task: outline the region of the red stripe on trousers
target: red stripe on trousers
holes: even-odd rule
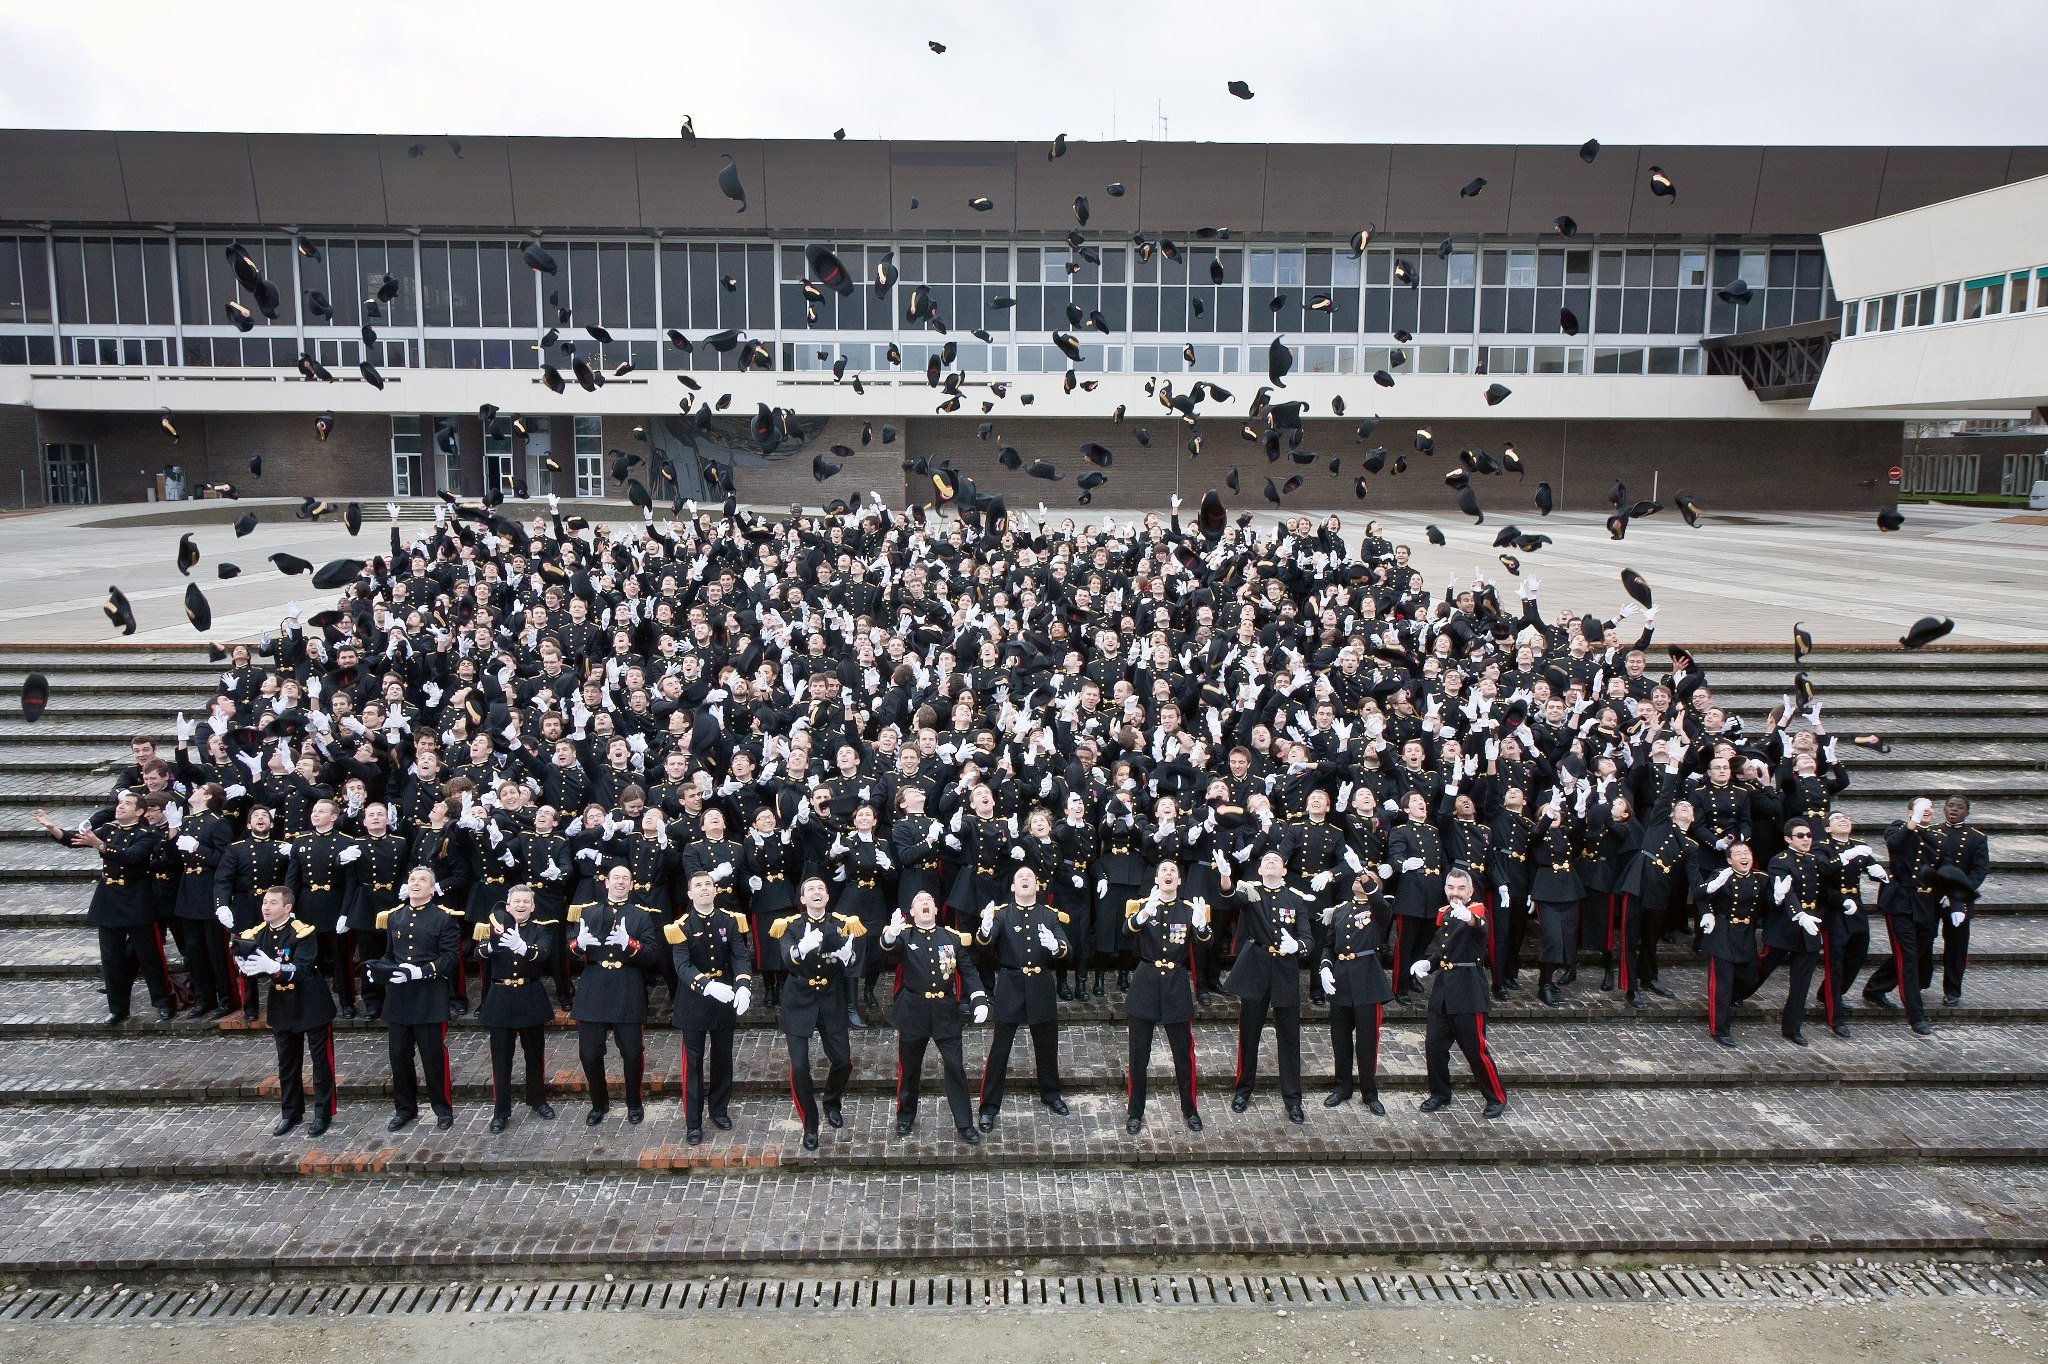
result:
[[[800,1119],[800,1123],[804,1123],[804,1114],[799,1098],[794,1076],[793,1062],[789,1068],[789,1087],[793,1105]]]
[[[687,1087],[689,1075],[689,1061],[686,1040],[680,1045],[679,1074],[679,1101],[684,1108],[687,1119]]]
[[[1481,1058],[1485,1068],[1491,1088],[1492,1096],[1496,1102],[1505,1102],[1505,1091],[1492,1061],[1485,1037],[1485,1014],[1474,1014]]]
[[[1627,926],[1627,917],[1629,896],[1623,892],[1619,897],[1622,927],[1622,945],[1620,953],[1619,970],[1621,988],[1626,992],[1632,989],[1631,959],[1634,948]],[[1610,924],[1613,917],[1610,913]],[[1617,897],[1610,896],[1611,900]]]
[[[1717,997],[1716,982],[1717,959],[1710,956],[1708,966],[1707,991],[1707,1002],[1710,1036],[1718,1035],[1715,1013],[1715,1002]]]
[[[335,1066],[333,1036],[331,1023],[327,1031],[325,1043],[328,1067],[330,1074],[330,1091],[326,1113],[331,1120],[338,1112],[339,1077]]]
[[[446,1042],[447,1026],[445,1022],[440,1025],[440,1044],[443,1055],[443,1101],[452,1108],[452,1067]]]

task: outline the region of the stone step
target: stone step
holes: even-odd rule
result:
[[[284,1197],[276,1179],[223,1179],[207,1184],[204,1208],[194,1208],[191,1185],[127,1179],[0,1188],[0,1272],[77,1274],[408,1269],[446,1273],[516,1264],[629,1272],[636,1266],[784,1261],[895,1262],[1118,1256],[1144,1245],[1171,1244],[1177,1256],[1317,1254],[1532,1256],[1797,1253],[1805,1257],[1904,1251],[1957,1255],[2038,1249],[2048,1220],[2048,1166],[1905,1163],[1547,1164],[1523,1169],[1414,1160],[1327,1165],[1309,1179],[1293,1168],[1179,1166],[1169,1161],[1104,1169],[911,1170],[815,1178],[809,1169],[770,1167],[703,1181],[643,1169],[630,1175],[392,1176],[307,1181]],[[1467,1119],[1470,1101],[1442,1116],[1446,1127]]]
[[[1628,1092],[1676,1086],[1743,1094],[1813,1086],[2021,1086],[2034,1093],[2048,1078],[2048,1023],[1953,1023],[1931,1040],[1859,1016],[1848,1040],[1811,1027],[1805,1049],[1755,1035],[1731,1049],[1709,1044],[1694,1021],[1633,1019],[1566,1022],[1549,1028],[1491,1027],[1488,1042],[1504,1083],[1514,1090]],[[275,1047],[266,1027],[235,1028],[218,1034],[147,1027],[113,1035],[11,1039],[0,1058],[0,1105],[191,1104],[275,1098]],[[1064,1024],[1059,1045],[1064,1093],[1122,1089],[1128,1070],[1127,1032],[1120,1024]],[[338,1029],[335,1054],[344,1103],[360,1103],[389,1097],[390,1076],[384,1030]],[[787,1058],[783,1040],[771,1030],[749,1027],[735,1036],[736,1092],[787,1104]],[[1423,1023],[1396,1010],[1382,1029],[1379,1075],[1384,1091],[1412,1091],[1424,1086]],[[489,1101],[488,1040],[482,1029],[453,1027],[447,1035],[455,1094],[462,1103]],[[872,1028],[852,1035],[853,1093],[893,1094],[895,1066],[894,1034]],[[1235,1075],[1235,1022],[1225,1019],[1197,1024],[1197,1078],[1202,1092],[1228,1091]],[[679,1092],[680,1041],[672,1032],[655,1032],[643,1071],[648,1095],[673,1100]],[[545,1065],[550,1093],[573,1096],[587,1092],[572,1036],[557,1030],[546,1038]],[[1334,1077],[1327,1023],[1313,1016],[1303,1026],[1304,1087],[1320,1099]],[[1035,1067],[1028,1038],[1020,1037],[1013,1051],[1006,1111],[1035,1101]],[[962,1052],[971,1083],[978,1090],[990,1034],[970,1029]],[[1269,1029],[1260,1045],[1261,1093],[1275,1085],[1276,1046]],[[1147,1072],[1172,1100],[1172,1071],[1164,1047],[1157,1045]],[[614,1051],[607,1068],[615,1093],[623,1072]]]
[[[122,1027],[105,1026],[106,1002],[97,982],[84,979],[0,979],[0,1036],[92,1036],[218,1032],[219,1026],[199,1020],[155,1021],[143,988],[133,991],[134,1018]],[[1630,1008],[1619,991],[1601,991],[1598,971],[1581,966],[1578,980],[1562,988],[1560,1005],[1548,1008],[1535,999],[1534,967],[1524,969],[1521,990],[1493,1006],[1497,1022],[1551,1025],[1583,1019],[1705,1019],[1705,965],[1679,947],[1667,954],[1661,981],[1676,997],[1641,996],[1639,1008]],[[1969,971],[1964,999],[1954,1009],[1941,1004],[1938,987],[1926,997],[1930,1019],[1938,1025],[1949,1022],[2048,1021],[2048,968],[1988,962]],[[1773,1031],[1785,994],[1782,972],[1757,995],[1736,1008],[1743,1029]],[[1070,1022],[1122,1025],[1121,1000],[1111,995],[1062,1004],[1062,1017]],[[1199,1012],[1204,1021],[1235,1021],[1236,1002],[1219,994]],[[740,1023],[742,1031],[772,1031],[774,1014],[764,1003]],[[657,986],[647,1026],[656,1030],[669,1028],[665,993]],[[1389,1019],[1421,1019],[1424,997],[1417,993],[1411,1003],[1387,1006]],[[1903,1015],[1888,1015],[1858,1003],[1857,1015],[1904,1028]],[[381,1031],[381,1025],[366,1018],[337,1020],[338,1031]],[[450,1023],[455,1032],[478,1027],[473,1014]],[[1324,1018],[1326,1010],[1311,1004],[1304,1013],[1313,1020]],[[1818,1001],[1808,1003],[1808,1022],[1821,1018]],[[569,1028],[567,1017],[557,1014],[556,1027]]]
[[[595,1129],[582,1122],[584,1103],[564,1101],[554,1121],[540,1120],[515,1099],[515,1125],[491,1135],[489,1099],[464,1096],[453,1127],[386,1131],[387,1104],[348,1095],[327,1134],[272,1137],[276,1103],[211,1103],[173,1107],[42,1105],[0,1108],[0,1185],[130,1179],[209,1184],[219,1180],[382,1177],[627,1176],[670,1169],[712,1179],[772,1168],[828,1174],[994,1168],[1034,1171],[1162,1164],[1209,1167],[1415,1162],[1503,1167],[1625,1162],[1684,1165],[1695,1171],[1730,1163],[1780,1162],[1793,1168],[1831,1163],[1926,1159],[2034,1163],[2048,1160],[2048,1096],[2030,1088],[1810,1089],[1738,1094],[1685,1087],[1592,1092],[1514,1091],[1503,1119],[1483,1121],[1471,1096],[1444,1115],[1418,1113],[1412,1092],[1394,1096],[1381,1117],[1357,1102],[1326,1109],[1315,1092],[1306,1096],[1307,1122],[1290,1124],[1270,1083],[1243,1114],[1211,1100],[1199,1135],[1180,1122],[1175,1098],[1147,1106],[1147,1128],[1134,1138],[1127,1129],[1123,1093],[1076,1094],[1063,1118],[1040,1106],[1032,1093],[1008,1095],[996,1126],[976,1147],[958,1140],[936,1064],[929,1062],[913,1133],[898,1137],[893,1096],[855,1099],[815,1156],[802,1150],[802,1125],[788,1098],[742,1098],[730,1105],[731,1131],[706,1124],[702,1145],[686,1144],[682,1106],[672,1099],[652,1105],[641,1124],[627,1124],[623,1108]]]

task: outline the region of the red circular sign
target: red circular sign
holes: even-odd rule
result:
[[[1888,476],[1890,480],[1895,482],[1901,480],[1903,476],[1903,469],[1899,466],[1892,466],[1889,471]]]

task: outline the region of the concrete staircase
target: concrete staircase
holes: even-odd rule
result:
[[[0,695],[33,670],[50,676],[53,702],[40,725],[0,717],[0,1273],[36,1277],[62,1271],[510,1271],[673,1266],[1079,1263],[1110,1256],[1636,1256],[2036,1252],[2048,1243],[2048,654],[1827,652],[1807,660],[1837,734],[1885,733],[1892,754],[1849,753],[1854,781],[1841,803],[1872,836],[1915,795],[1968,791],[1994,858],[1963,1004],[1934,1010],[1935,1038],[1914,1038],[1898,1018],[1859,1008],[1850,1040],[1811,1026],[1804,1050],[1777,1039],[1778,982],[1740,1009],[1733,1052],[1706,1043],[1702,968],[1678,946],[1667,947],[1665,980],[1679,995],[1637,1011],[1598,991],[1596,966],[1554,1011],[1522,997],[1495,1012],[1488,1033],[1512,1100],[1507,1118],[1484,1123],[1467,1087],[1447,1113],[1421,1116],[1421,1010],[1389,1009],[1381,1060],[1387,1116],[1319,1106],[1332,1069],[1321,1010],[1305,1020],[1308,1125],[1288,1125],[1273,1090],[1270,1040],[1255,1106],[1235,1116],[1226,1102],[1236,1059],[1233,1010],[1211,1007],[1196,1027],[1206,1132],[1181,1127],[1163,1047],[1154,1054],[1151,1121],[1138,1139],[1122,1131],[1126,1054],[1119,999],[1065,1005],[1062,1057],[1072,1117],[1056,1119],[1035,1104],[1028,1045],[1018,1047],[1002,1123],[977,1149],[956,1143],[932,1066],[917,1133],[892,1135],[893,1033],[857,1032],[846,1128],[805,1154],[788,1098],[783,1044],[764,1008],[741,1031],[734,1130],[686,1147],[676,1098],[679,1040],[663,1021],[650,1028],[648,1121],[585,1127],[573,1033],[559,1024],[548,1039],[559,1120],[543,1124],[516,1107],[511,1130],[490,1136],[486,1037],[467,1019],[449,1028],[459,1120],[451,1131],[385,1132],[389,1082],[380,1025],[340,1023],[341,1118],[322,1140],[267,1135],[275,1113],[272,1045],[266,1030],[140,1021],[108,1030],[83,906],[91,860],[48,843],[28,818],[38,805],[69,821],[99,803],[133,733],[168,735],[171,712],[198,713],[218,674],[199,650],[0,647]],[[1718,697],[1756,726],[1791,674],[1777,651],[1702,655]],[[988,1034],[977,1029],[966,1044],[970,1076],[978,1074]]]

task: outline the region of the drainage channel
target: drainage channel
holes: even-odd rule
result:
[[[2048,1269],[2035,1260],[2024,1265],[1973,1263],[1873,1263],[1868,1265],[1467,1270],[1339,1274],[1140,1274],[540,1281],[477,1285],[366,1284],[229,1286],[194,1288],[25,1288],[0,1290],[0,1322],[48,1324],[441,1315],[493,1316],[606,1311],[804,1313],[986,1309],[1245,1307],[1273,1309],[1447,1305],[1518,1306],[1552,1303],[1632,1304],[1697,1302],[1756,1305],[1959,1297],[2048,1300]]]

